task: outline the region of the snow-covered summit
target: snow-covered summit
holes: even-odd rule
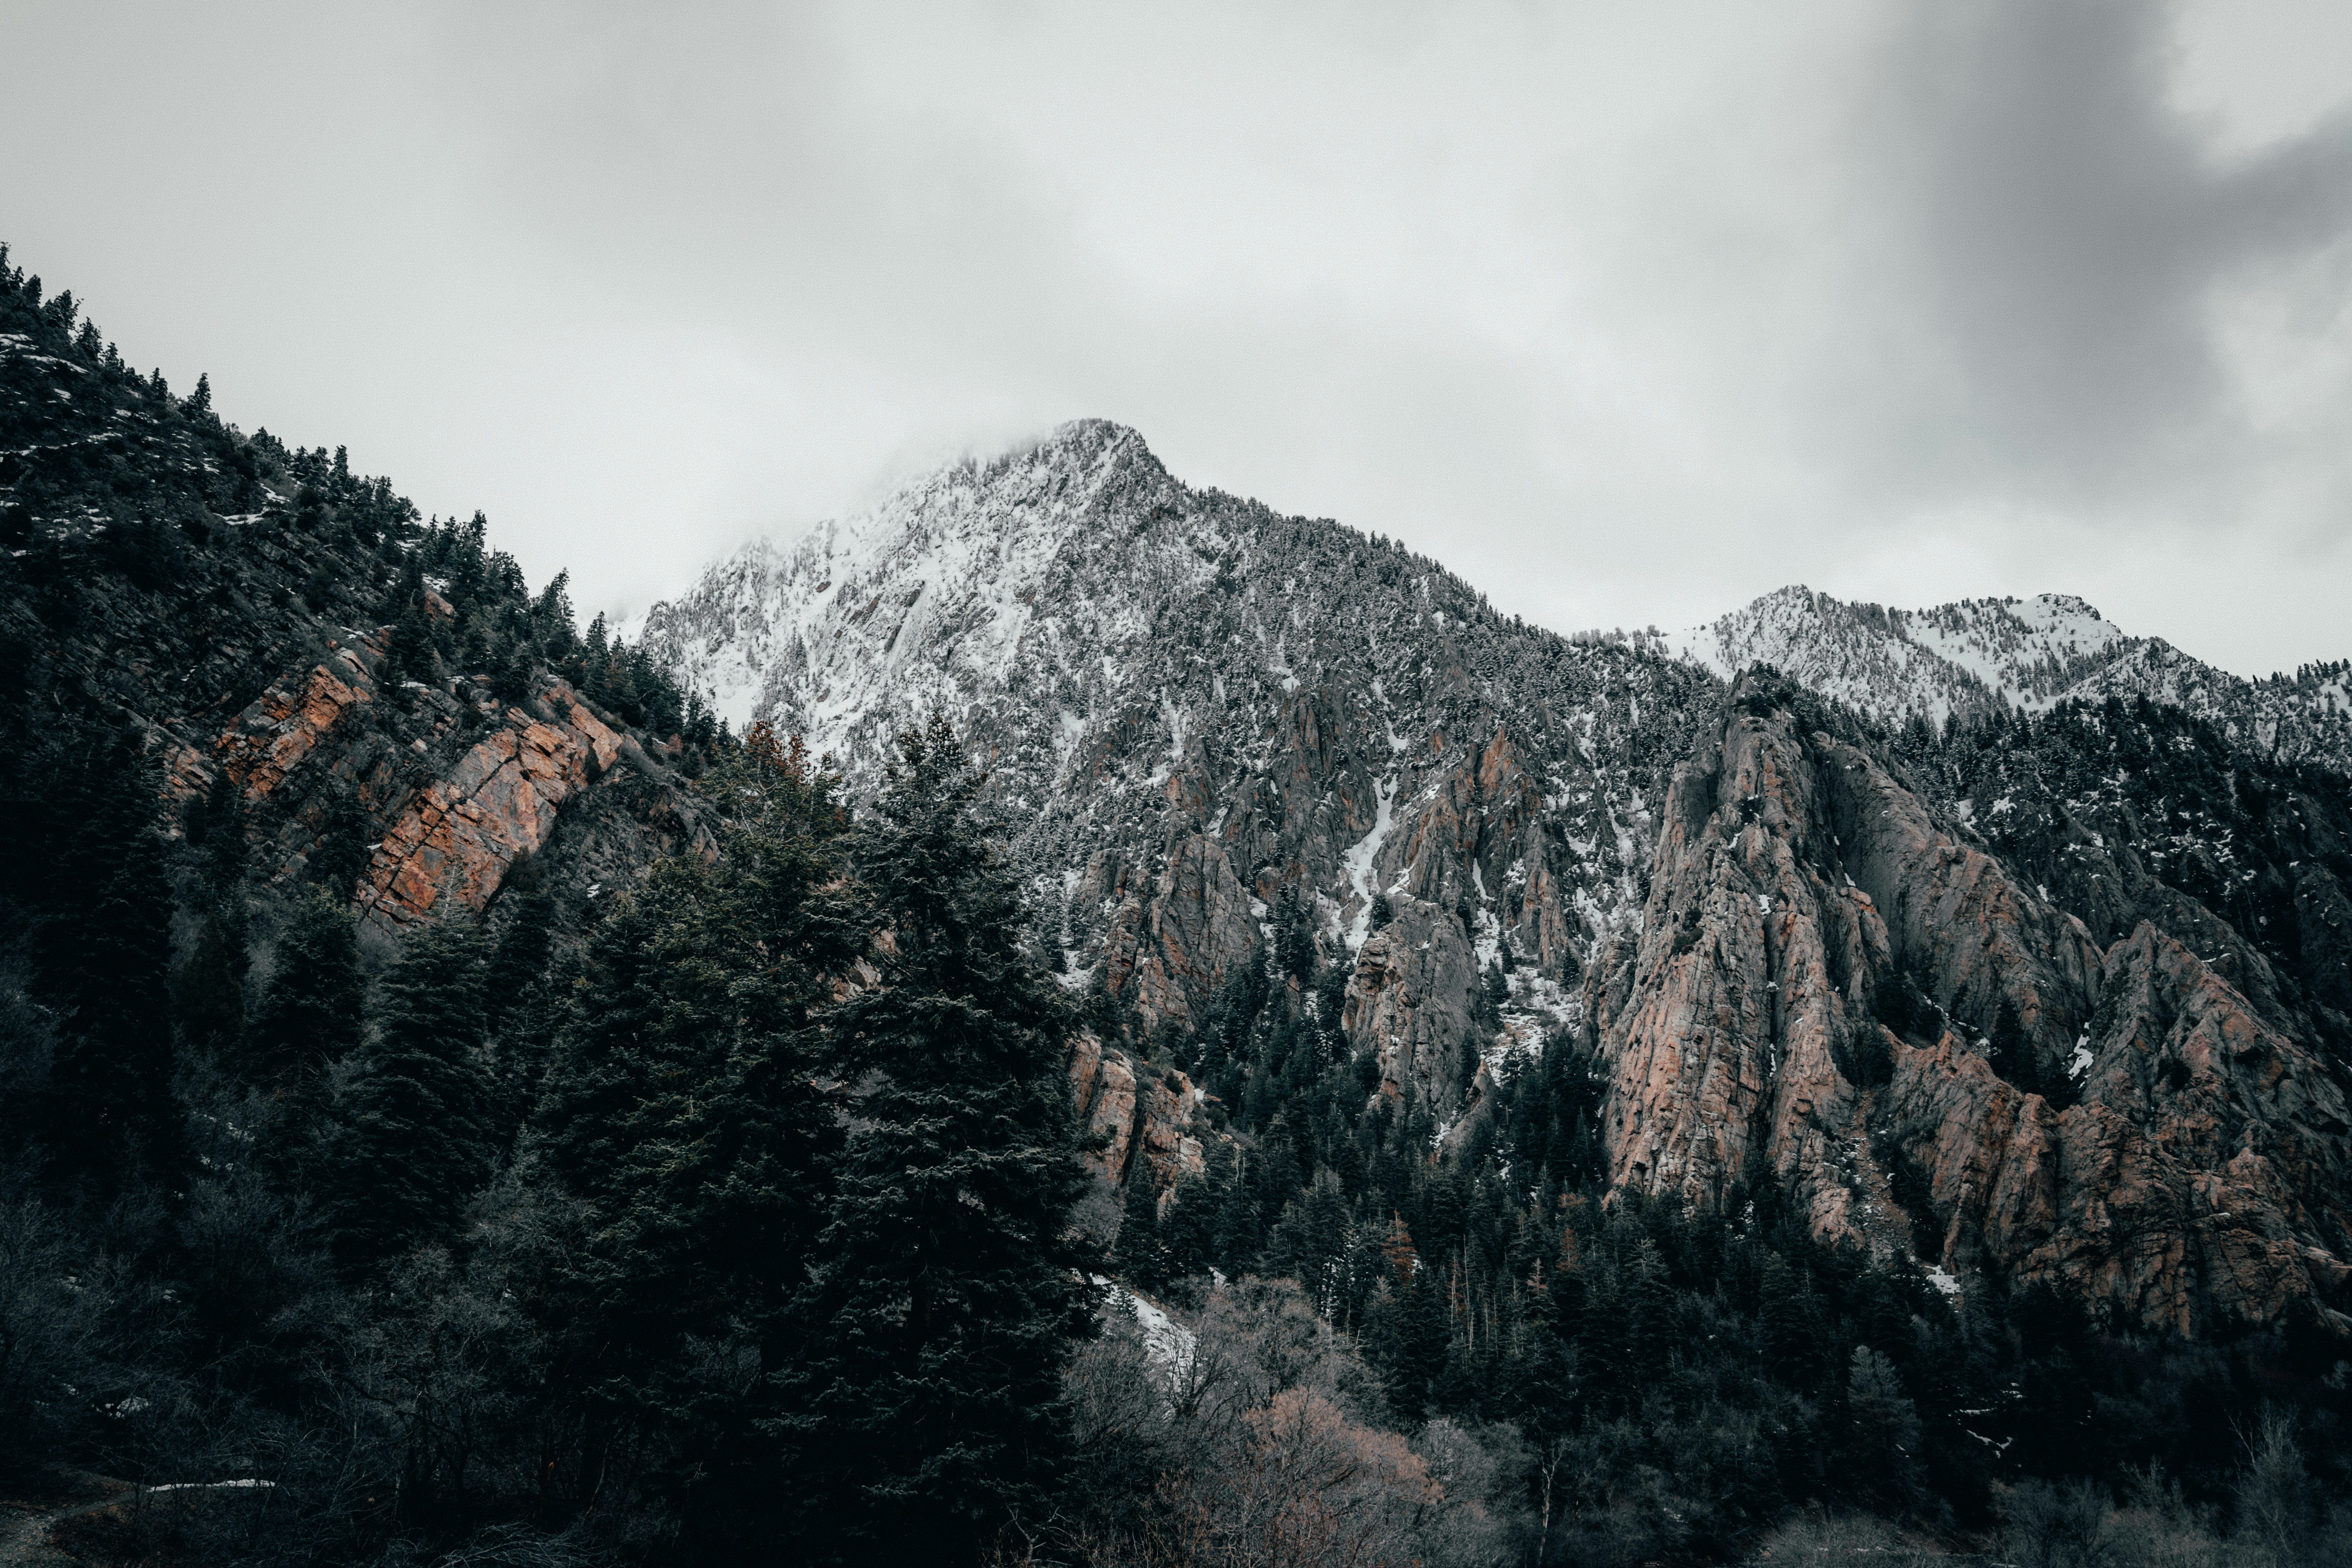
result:
[[[1034,445],[985,461],[967,459],[911,483],[864,514],[822,523],[790,546],[758,540],[710,568],[688,594],[649,611],[645,629],[650,651],[688,678],[722,716],[740,727],[757,716],[783,720],[805,730],[813,745],[848,754],[859,719],[876,711],[883,689],[948,704],[951,691],[1003,679],[1031,626],[1036,598],[1055,561],[1067,548],[1085,555],[1114,546],[1099,527],[1107,501],[1130,502],[1175,489],[1137,432],[1104,420],[1069,423]]]
[[[2342,666],[2320,667],[2254,682],[2203,664],[2160,639],[2130,637],[2079,596],[2059,594],[1964,600],[1914,611],[1847,601],[1791,584],[1701,626],[1658,639],[1664,648],[1727,678],[1753,662],[1769,663],[1803,683],[1882,721],[1897,721],[1914,713],[1937,721],[1996,705],[2042,711],[2064,700],[2146,699],[2187,709],[2256,752],[2343,768],[2352,765],[2352,707]]]

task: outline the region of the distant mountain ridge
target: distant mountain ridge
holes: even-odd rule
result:
[[[2306,666],[2294,674],[2250,680],[2205,664],[2159,638],[2132,637],[2074,595],[1971,599],[1912,611],[1843,600],[1797,584],[1764,595],[1740,609],[1685,631],[1629,639],[1702,665],[1727,679],[1757,662],[1770,664],[1793,679],[1885,724],[1899,724],[1914,713],[1940,723],[1955,714],[1980,713],[1996,705],[2039,712],[2069,699],[2097,703],[2111,696],[2177,706],[2220,729],[2231,742],[2273,760],[2352,773],[2352,660]]]

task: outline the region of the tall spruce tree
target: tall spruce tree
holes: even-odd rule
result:
[[[173,1007],[181,1043],[185,1049],[217,1060],[233,1053],[244,1032],[244,981],[247,965],[242,930],[234,931],[216,910],[199,916],[195,938],[173,979]]]
[[[1114,1260],[1127,1283],[1146,1290],[1158,1289],[1164,1278],[1165,1248],[1160,1234],[1158,1197],[1153,1181],[1143,1159],[1135,1158],[1127,1181],[1122,1215]]]
[[[516,912],[495,945],[485,976],[485,1016],[495,1032],[512,1016],[531,1010],[548,972],[552,954],[555,911],[552,898],[542,889],[518,889]]]
[[[480,964],[475,931],[454,921],[425,927],[411,937],[398,964],[383,982],[374,1038],[363,1051],[354,1080],[336,1107],[327,1164],[328,1201],[338,1259],[347,1269],[361,1270],[453,1235],[466,1200],[485,1183],[494,1165],[491,1084],[482,1056]]]
[[[642,1437],[667,1456],[656,1474],[698,1555],[727,1561],[772,1561],[775,1489],[783,1479],[779,1384],[765,1378],[715,1387],[709,1374],[716,1347],[770,1374],[782,1368],[801,1331],[788,1311],[807,1273],[814,1231],[825,1216],[829,1157],[842,1143],[838,1120],[823,1087],[821,1011],[865,947],[867,922],[838,881],[836,780],[811,774],[798,751],[777,747],[761,729],[739,758],[711,774],[709,794],[729,814],[716,862],[672,858],[601,925],[589,948],[585,991],[561,1047],[538,1124],[548,1163],[588,1209],[592,1235],[562,1279],[562,1336],[583,1386],[592,1389],[607,1447]]]
[[[57,1044],[43,1123],[58,1174],[67,1184],[102,1196],[118,1191],[140,1172],[168,1178],[181,1164],[184,1128],[173,1089],[175,1053],[170,981],[172,896],[155,817],[156,789],[138,736],[126,732],[76,750],[55,809],[79,821],[54,868],[54,906],[39,934],[38,987],[57,1017]]]
[[[247,1026],[240,1063],[248,1079],[282,1087],[294,1087],[360,1044],[364,994],[355,928],[349,911],[340,903],[315,891],[293,904],[277,943],[274,969]]]
[[[534,886],[504,895],[517,900],[517,910],[496,943],[485,973],[485,1024],[493,1040],[493,1072],[496,1080],[500,1139],[507,1142],[529,1117],[541,1090],[564,1012],[553,975],[555,913],[553,900],[543,889]]]
[[[793,1441],[793,1516],[807,1526],[803,1550],[819,1561],[972,1562],[1003,1534],[1043,1523],[1069,1457],[1070,1432],[1059,1379],[1073,1342],[1091,1331],[1094,1299],[1084,1271],[1097,1267],[1068,1224],[1083,1182],[1063,1059],[1073,1020],[1056,990],[1021,953],[1022,907],[1013,873],[983,840],[971,813],[980,781],[942,719],[900,739],[901,757],[855,847],[859,874],[890,934],[880,956],[880,982],[843,1004],[833,1019],[837,1073],[852,1090],[852,1125],[804,1306],[809,1339],[803,1357],[782,1379],[793,1409],[777,1427]]]
[[[1822,1331],[1818,1305],[1808,1281],[1776,1252],[1766,1259],[1761,1274],[1759,1311],[1767,1370],[1774,1378],[1799,1391],[1810,1391],[1822,1373],[1823,1361]]]

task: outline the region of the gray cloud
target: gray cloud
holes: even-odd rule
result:
[[[2201,145],[2193,122],[2165,101],[2173,53],[2168,8],[2116,0],[2074,0],[2069,4],[1911,7],[1890,31],[1854,130],[1853,197],[1877,228],[1857,250],[1877,273],[1859,279],[1858,356],[1834,367],[1832,423],[1863,452],[1875,484],[1897,496],[1940,485],[1952,493],[2097,508],[2188,485],[2210,505],[2259,458],[2217,336],[2213,293],[2227,282],[2276,268],[2341,238],[2352,222],[2352,118],[2344,115],[2254,155],[2223,162]]]
[[[1891,603],[2060,587],[2215,660],[2250,670],[2352,651],[2336,628],[2352,570],[2341,524],[2352,498],[2351,15],[2326,0],[1908,5],[1878,0],[1645,5],[844,4],[239,10],[62,8],[0,3],[0,132],[43,153],[0,172],[0,234],[175,384],[208,369],[225,408],[301,442],[341,442],[436,511],[482,507],[536,577],[569,563],[583,604],[635,608],[738,539],[843,510],[915,465],[1093,414],[1129,421],[1186,478],[1399,536],[1555,626],[1696,620],[1789,580]]]

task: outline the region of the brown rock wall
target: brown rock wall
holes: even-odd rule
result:
[[[217,763],[250,800],[267,797],[329,737],[350,711],[373,701],[373,687],[354,660],[343,666],[348,683],[321,662],[298,684],[289,680],[273,689],[247,709],[214,745]]]
[[[1144,1029],[1150,1030],[1166,1019],[1194,1027],[1202,1024],[1231,964],[1251,961],[1260,942],[1249,910],[1249,894],[1239,881],[1221,844],[1197,834],[1179,841],[1169,857],[1150,904],[1143,908],[1129,977],[1122,974]]]
[[[547,693],[542,703],[565,717],[554,724],[534,721],[519,710],[509,710],[507,725],[473,746],[448,773],[415,793],[373,855],[355,900],[362,919],[390,930],[454,908],[477,912],[486,905],[515,859],[541,847],[554,829],[558,807],[604,773],[619,754],[620,739],[560,686]]]
[[[1377,1052],[1381,1073],[1378,1092],[1393,1100],[1410,1092],[1425,1104],[1445,1109],[1467,1079],[1462,1065],[1462,1042],[1471,1035],[1475,976],[1470,943],[1452,912],[1402,893],[1392,898],[1393,921],[1368,937],[1357,956],[1343,1007],[1342,1028],[1350,1040]]]
[[[1201,1175],[1205,1168],[1204,1139],[1219,1137],[1201,1116],[1206,1099],[1182,1072],[1141,1072],[1123,1050],[1106,1047],[1093,1033],[1082,1033],[1073,1045],[1069,1068],[1074,1103],[1088,1133],[1102,1138],[1103,1143],[1085,1158],[1114,1184],[1125,1181],[1138,1160],[1162,1197],[1183,1177]]]

